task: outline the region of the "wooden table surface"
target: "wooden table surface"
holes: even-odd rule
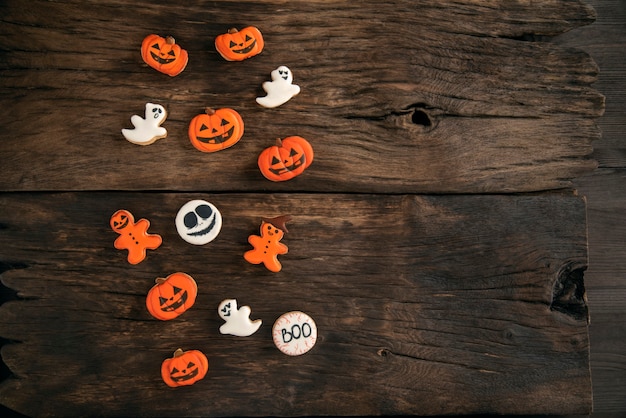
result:
[[[624,256],[624,139],[625,109],[623,53],[626,11],[621,1],[421,1],[374,2],[322,1],[212,2],[192,5],[106,0],[91,2],[4,1],[0,29],[0,127],[0,273],[1,413],[32,416],[408,415],[525,414],[585,415],[626,414],[626,270],[620,267]],[[209,155],[193,149],[187,137],[188,122],[206,106],[236,108],[247,123],[243,139],[232,148]],[[260,151],[288,134],[307,137],[315,149],[315,162],[300,177],[280,184],[265,180],[255,164]],[[157,321],[145,309],[145,297],[156,277],[183,270],[198,281],[197,304],[174,321]],[[138,265],[127,264],[124,252],[114,249],[109,217],[122,207],[151,222],[150,232],[161,234],[164,244]],[[291,213],[282,270],[275,274],[243,260],[248,235],[257,233],[261,218]],[[200,197],[218,206],[225,222],[216,241],[194,247],[178,237],[173,218],[183,203]],[[288,358],[273,346],[270,326],[279,315],[292,309],[308,312],[319,326],[318,343],[308,354]],[[140,42],[148,33],[173,34],[191,57],[185,72],[171,78],[144,65],[139,53]],[[178,348],[204,350],[210,361],[208,377],[190,387],[170,389],[160,378],[160,363]],[[230,27],[259,26],[266,40],[264,52],[244,62],[226,62],[213,49],[213,38]],[[168,137],[144,148],[128,142],[120,135],[149,100],[166,106]],[[277,65],[289,65],[302,92],[280,108],[264,109],[253,101]],[[217,305],[225,298],[235,298],[264,323],[258,332],[246,338],[221,335]]]

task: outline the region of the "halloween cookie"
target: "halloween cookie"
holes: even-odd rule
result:
[[[163,361],[161,368],[161,375],[164,382],[171,387],[186,386],[191,385],[204,378],[208,372],[209,364],[207,357],[200,350],[194,350],[184,351],[179,348],[174,352],[173,357]]]
[[[187,51],[183,49],[176,43],[174,38],[170,36],[164,38],[155,34],[150,34],[144,38],[141,47],[141,54],[145,63],[158,71],[171,76],[175,76],[181,73],[185,68],[188,62],[188,55]]]
[[[244,123],[239,113],[232,109],[228,108],[214,109],[210,108],[206,108],[205,113],[197,115],[191,120],[188,131],[189,138],[193,146],[197,149],[203,152],[214,152],[222,150],[235,145],[241,138],[244,132]]]
[[[280,254],[286,254],[288,251],[288,247],[279,241],[283,238],[284,234],[287,230],[285,223],[291,219],[290,215],[285,215],[270,219],[264,219],[261,224],[260,230],[261,236],[253,235],[249,235],[248,242],[255,248],[244,253],[245,260],[253,264],[258,264],[263,263],[266,268],[273,272],[277,272],[281,270],[282,266],[277,257]]]
[[[197,294],[197,285],[194,279],[185,273],[177,272],[170,275],[166,278],[157,278],[154,285],[147,294],[146,302],[146,306],[150,314],[154,317],[161,320],[170,320],[176,318],[194,305]]]
[[[215,239],[221,230],[222,222],[222,216],[218,209],[212,204],[203,200],[192,200],[183,205],[178,212],[175,221],[177,230],[181,238],[191,244],[196,245],[203,245],[208,243]]]
[[[218,310],[218,314],[225,322],[220,328],[219,330],[221,334],[228,334],[236,336],[250,336],[258,330],[262,323],[263,322],[259,319],[252,321],[250,319],[251,309],[247,306],[237,307],[237,303],[236,299],[226,299],[220,303]]]
[[[315,323],[309,315],[299,311],[293,311],[281,315],[276,321],[273,326],[272,334],[274,343],[279,350],[287,355],[294,356],[302,355],[312,349],[316,342],[317,338],[317,328]]]
[[[148,145],[154,143],[156,140],[167,137],[167,130],[160,126],[166,119],[167,113],[164,107],[158,104],[146,103],[145,108],[145,118],[135,115],[131,116],[131,122],[135,128],[131,129],[121,129],[122,134],[129,142],[140,145]]]
[[[162,242],[161,236],[156,234],[149,234],[147,231],[150,225],[149,221],[145,219],[141,219],[135,223],[133,215],[128,210],[118,210],[110,217],[110,225],[113,230],[120,235],[114,242],[115,248],[121,250],[128,249],[128,254],[127,259],[130,264],[137,264],[145,259],[147,249],[153,250],[159,247]]]
[[[263,83],[262,86],[267,94],[263,97],[257,97],[256,102],[262,106],[268,108],[272,108],[277,107],[285,103],[295,96],[300,93],[300,86],[293,84],[293,75],[290,69],[285,66],[280,66],[272,71],[270,76],[272,81]]]
[[[313,148],[307,140],[299,136],[292,136],[282,139],[278,139],[275,145],[267,148],[261,152],[258,158],[258,165],[263,176],[272,181],[279,182],[291,179],[303,173],[307,167],[311,165],[314,155]]]
[[[229,29],[227,33],[217,36],[215,40],[215,48],[222,57],[228,61],[241,61],[245,59],[250,58],[262,52],[264,45],[264,41],[261,33],[257,27],[249,26],[239,31],[235,28]]]

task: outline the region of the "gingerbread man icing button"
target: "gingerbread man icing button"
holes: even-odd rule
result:
[[[263,263],[267,269],[273,272],[278,272],[282,269],[282,265],[278,259],[278,255],[288,253],[288,247],[279,241],[283,238],[285,232],[288,232],[285,223],[292,219],[288,214],[270,219],[264,219],[261,224],[260,230],[261,236],[255,235],[250,235],[248,239],[249,242],[255,249],[247,251],[244,255],[245,260],[252,264],[258,264]]]
[[[274,322],[272,333],[274,342],[277,348],[285,354],[292,356],[296,356],[304,354],[313,348],[317,340],[317,328],[313,319],[308,315],[300,311],[294,311],[283,314]]]
[[[126,210],[119,210],[110,217],[110,225],[113,230],[120,235],[114,242],[114,248],[121,250],[128,249],[128,254],[127,259],[130,264],[137,264],[144,260],[146,256],[147,249],[155,250],[161,245],[162,239],[160,235],[147,233],[150,224],[149,220],[141,219],[135,223],[133,214]]]

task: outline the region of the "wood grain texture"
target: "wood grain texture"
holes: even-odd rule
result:
[[[37,193],[0,196],[0,247],[4,250],[2,284],[17,291],[16,299],[0,306],[0,335],[15,343],[2,346],[2,357],[14,375],[0,384],[0,402],[27,415],[167,416],[174,415],[279,415],[513,413],[587,413],[591,407],[586,305],[581,275],[587,264],[584,199],[572,196],[426,196],[341,195],[221,194]],[[151,318],[145,307],[145,296],[156,277],[180,270],[194,276],[200,289],[196,305],[176,320],[163,322]],[[151,232],[162,234],[165,243],[138,266],[127,265],[124,253],[113,248],[114,233],[108,225],[109,216],[120,207],[151,220]],[[283,271],[275,274],[243,261],[248,235],[256,233],[261,217],[287,213],[294,215],[284,240],[290,252],[282,257]],[[172,217],[185,201],[199,197],[209,200],[223,212],[223,230],[214,242],[200,247],[185,244],[176,233]],[[290,358],[277,351],[270,338],[271,323],[281,314],[297,308],[311,314],[319,328],[319,341],[312,351],[301,357]],[[159,363],[178,348],[204,350],[210,361],[208,378],[191,387],[173,390],[160,381]],[[247,339],[219,335],[218,303],[227,296],[252,307],[253,317],[264,320],[260,331]],[[41,392],[47,394],[46,402],[33,402]]]
[[[589,255],[589,269],[585,274],[585,281],[588,292],[591,320],[589,329],[591,344],[590,358],[593,378],[594,410],[599,417],[624,415],[626,411],[626,347],[626,268],[623,263],[626,258],[626,227],[624,220],[626,213],[626,169],[602,169],[589,176],[576,180],[577,188],[587,196],[588,203]]]
[[[541,40],[592,22],[596,14],[583,1],[428,1],[397,1],[381,6],[377,1],[217,2],[186,5],[147,2],[97,1],[30,2],[6,1],[0,7],[0,103],[2,190],[95,190],[284,191],[436,193],[522,192],[571,187],[570,179],[594,169],[591,144],[600,135],[594,120],[603,113],[603,97],[592,88],[598,68],[586,53]],[[247,130],[237,147],[211,156],[195,151],[187,137],[187,124],[206,106],[235,108],[243,115]],[[255,165],[259,152],[278,138],[296,134],[311,140],[317,160],[304,176],[283,184],[267,183]],[[150,33],[173,34],[191,56],[186,71],[173,79],[144,65],[138,50],[143,38]],[[263,54],[241,63],[224,62],[213,47],[214,37],[232,27],[259,25],[267,41]],[[135,147],[123,139],[119,130],[130,126],[130,115],[141,114],[146,101],[158,102],[168,107],[168,137],[148,147]],[[253,99],[263,93],[260,87],[278,65],[290,65],[303,92],[279,109],[262,109]]]

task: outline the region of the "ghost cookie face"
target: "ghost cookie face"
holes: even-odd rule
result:
[[[221,302],[218,308],[218,314],[225,322],[220,328],[220,333],[243,337],[252,335],[254,333],[258,330],[262,323],[261,319],[253,320],[255,321],[250,320],[251,309],[247,306],[237,307],[237,303],[236,299],[226,299]]]
[[[215,239],[221,230],[222,222],[222,216],[218,209],[212,204],[203,200],[192,200],[183,205],[178,212],[175,221],[177,230],[181,238],[187,242],[194,245],[203,245],[208,243]]]
[[[293,84],[293,74],[289,68],[285,66],[280,66],[271,72],[271,82],[265,82],[261,85],[267,94],[265,97],[257,97],[256,102],[260,105],[267,108],[272,108],[277,107],[285,103],[295,96],[300,93],[300,86]]]
[[[139,145],[148,145],[153,143],[158,140],[167,136],[167,130],[160,126],[165,120],[167,116],[167,112],[162,105],[150,103],[146,103],[145,107],[144,118],[137,115],[131,116],[131,122],[135,128],[131,129],[122,129],[122,135],[130,142]]]

